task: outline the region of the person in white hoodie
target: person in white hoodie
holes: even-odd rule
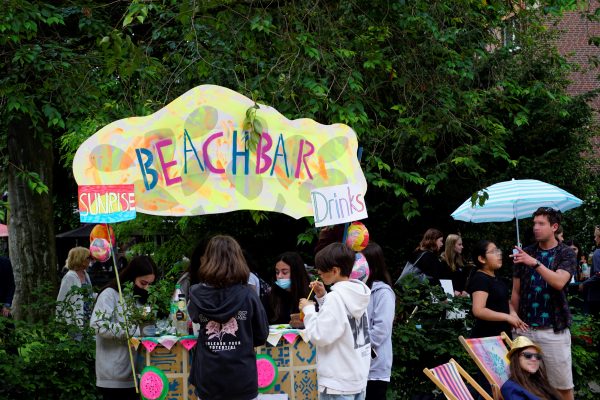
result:
[[[364,400],[371,359],[371,350],[367,311],[371,291],[363,282],[349,278],[355,259],[355,253],[343,243],[332,243],[320,250],[315,257],[315,266],[322,282],[311,282],[320,310],[316,311],[314,302],[303,298],[298,304],[304,315],[305,332],[308,338],[317,348],[317,373],[320,400]],[[332,285],[329,294],[325,289],[324,285]]]
[[[390,381],[393,357],[392,338],[392,331],[395,314],[395,307],[396,297],[391,285],[391,279],[387,269],[383,251],[377,243],[370,241],[368,245],[362,252],[368,262],[370,273],[366,283],[371,290],[371,297],[368,308],[370,341],[373,351],[366,392],[366,400],[385,400],[387,391]]]

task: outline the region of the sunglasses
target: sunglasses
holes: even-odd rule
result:
[[[520,354],[526,359],[529,360],[534,359],[540,361],[542,360],[542,355],[538,353],[534,353],[524,352]]]

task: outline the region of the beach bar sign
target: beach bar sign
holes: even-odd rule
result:
[[[312,190],[319,199],[327,194],[322,188],[344,184],[363,195],[368,187],[357,157],[358,143],[356,133],[346,124],[324,125],[308,118],[289,120],[271,106],[259,104],[235,91],[215,85],[201,85],[190,90],[151,115],[121,119],[104,126],[81,145],[74,158],[73,172],[78,185],[86,188],[81,191],[79,201],[82,221],[108,217],[109,213],[117,213],[116,218],[131,217],[136,212],[166,216],[185,216],[221,213],[238,210],[260,210],[284,213],[295,218],[313,215]],[[248,110],[256,110],[253,132],[245,131]],[[133,188],[131,192],[114,191],[121,185]],[[88,190],[94,186],[108,187],[106,194],[100,189]],[[328,213],[324,221],[335,215]]]

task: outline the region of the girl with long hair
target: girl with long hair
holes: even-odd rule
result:
[[[449,234],[445,240],[444,251],[441,256],[441,260],[444,267],[444,278],[451,279],[455,296],[468,296],[468,294],[465,290],[466,281],[468,276],[462,254],[463,250],[463,242],[461,236],[456,234]]]
[[[385,399],[390,380],[393,357],[392,340],[391,340],[393,324],[395,313],[395,294],[391,286],[391,279],[388,272],[382,248],[375,241],[370,241],[368,245],[362,252],[368,262],[370,273],[366,284],[371,290],[371,295],[368,306],[369,332],[372,350],[372,356],[367,384],[365,400]]]
[[[501,389],[502,396],[506,400],[561,400],[562,397],[558,391],[552,387],[548,381],[544,366],[541,348],[525,336],[519,336],[514,340],[511,348],[507,356],[510,367],[509,379],[503,385]]]
[[[439,279],[443,272],[443,266],[439,259],[441,249],[443,245],[443,236],[442,232],[434,228],[430,228],[425,232],[419,245],[415,250],[409,260],[415,266],[426,275],[428,280],[431,285],[441,286]]]
[[[200,324],[197,344],[189,379],[195,388],[197,397],[203,400],[229,399],[244,400],[255,399],[258,395],[258,386],[255,347],[264,344],[268,336],[269,330],[266,314],[255,291],[247,285],[250,272],[240,246],[232,236],[218,235],[210,239],[200,260],[198,275],[199,283],[191,287],[188,311],[193,322]]]
[[[129,399],[133,400],[139,397],[136,393],[129,355],[126,330],[130,337],[138,333],[138,326],[125,326],[124,311],[120,303],[116,277],[109,284],[104,287],[98,296],[91,318],[90,324],[96,333],[96,384],[100,390],[104,400]],[[133,291],[135,299],[139,305],[145,304],[148,298],[147,288],[155,281],[157,274],[157,269],[153,260],[148,256],[138,256],[133,258],[129,264],[119,275],[120,282],[122,287],[129,283],[133,283]]]
[[[502,252],[493,241],[481,240],[475,246],[473,252],[473,260],[476,266],[467,283],[467,291],[472,297],[472,312],[475,318],[475,324],[471,332],[471,338],[497,336],[504,332],[510,336],[512,327],[527,329],[527,325],[520,319],[510,303],[509,288],[495,273],[502,267]]]
[[[267,315],[271,324],[286,324],[290,322],[290,314],[299,313],[298,305],[301,298],[306,298],[309,292],[309,278],[303,261],[300,255],[295,252],[285,252],[277,257],[275,267],[275,275],[276,279],[275,283],[272,287],[267,307]]]

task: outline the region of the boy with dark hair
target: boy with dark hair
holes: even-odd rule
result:
[[[317,313],[314,302],[301,298],[299,307],[304,314],[305,331],[309,340],[317,346],[317,373],[319,385],[319,400],[364,400],[370,364],[371,349],[368,328],[367,308],[370,298],[370,290],[363,282],[349,278],[355,259],[355,253],[343,243],[331,243],[318,252],[315,259],[315,265],[322,282],[312,282],[311,286],[315,293],[319,308]],[[332,285],[329,294],[325,289],[324,285]]]
[[[512,255],[515,265],[513,275],[513,287],[511,301],[520,318],[530,327],[528,331],[517,330],[517,335],[526,336],[541,347],[543,352],[548,380],[559,392],[564,400],[572,400],[574,391],[571,363],[571,336],[569,328],[572,321],[567,299],[567,285],[576,271],[577,263],[575,252],[568,246],[556,239],[556,232],[560,226],[562,217],[561,212],[549,207],[541,207],[533,213],[533,230],[536,243],[523,249],[516,247],[516,252]]]

